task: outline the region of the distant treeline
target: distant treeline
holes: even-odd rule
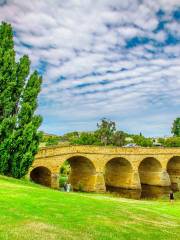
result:
[[[171,131],[173,135],[172,137],[162,138],[152,138],[143,136],[141,132],[139,135],[135,134],[129,134],[116,128],[116,123],[110,120],[103,118],[97,125],[97,130],[90,132],[78,132],[76,131],[64,134],[65,135],[60,136],[48,134],[43,133],[42,144],[46,146],[59,145],[82,145],[113,146],[134,146],[151,147],[155,146],[174,147],[180,147],[180,118],[177,118],[173,123]]]

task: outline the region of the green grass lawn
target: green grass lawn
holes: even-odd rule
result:
[[[148,240],[152,239],[163,240],[176,240],[180,239],[180,200],[178,200],[172,205],[166,200],[150,201],[134,200],[119,198],[115,198],[105,195],[73,193],[65,193],[45,188],[32,183],[10,179],[11,178],[0,177],[0,239],[5,240],[42,240],[50,240],[54,239],[69,240],[69,239],[76,240],[96,239],[97,240],[117,240],[126,239],[133,240],[137,239]]]

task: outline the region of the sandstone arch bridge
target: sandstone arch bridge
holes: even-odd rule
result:
[[[49,187],[57,189],[59,188],[59,177],[60,169],[64,162],[68,161],[71,167],[71,171],[69,176],[69,180],[74,189],[77,190],[80,183],[83,188],[83,190],[89,192],[104,192],[108,190],[113,191],[117,189],[126,190],[132,190],[141,192],[142,189],[156,187],[163,189],[170,187],[175,190],[180,190],[180,148],[132,148],[110,147],[88,146],[69,146],[65,147],[57,147],[41,148],[35,158],[35,160],[28,174],[29,178],[36,182]]]

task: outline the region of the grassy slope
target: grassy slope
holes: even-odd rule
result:
[[[0,177],[0,239],[7,240],[18,240],[31,239],[46,240],[57,239],[66,240],[73,239],[84,240],[89,239],[106,240],[117,239],[115,240],[128,239],[132,240],[139,239],[147,240],[151,239],[174,240],[180,239],[180,201],[175,202],[173,206],[167,201],[143,201],[114,198],[107,196],[92,194],[63,193],[53,190],[44,188],[34,184],[3,177]]]

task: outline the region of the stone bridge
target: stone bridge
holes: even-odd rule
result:
[[[69,146],[65,147],[55,147],[41,148],[35,158],[35,160],[29,172],[29,177],[34,181],[41,184],[57,189],[59,188],[59,181],[60,169],[64,162],[68,161],[71,167],[71,171],[69,177],[69,181],[73,187],[74,191],[78,189],[80,185],[82,186],[84,191],[93,192],[104,192],[111,189],[138,190],[140,191],[145,186],[170,187],[175,190],[180,190],[180,148],[130,148],[112,147],[90,146]]]

